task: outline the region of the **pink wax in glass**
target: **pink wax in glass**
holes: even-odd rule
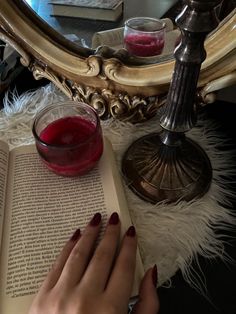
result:
[[[39,154],[42,160],[49,169],[60,175],[67,176],[73,176],[86,174],[91,169],[94,167],[101,156],[103,151],[103,146],[102,133],[99,121],[95,111],[88,105],[80,103],[76,105],[73,101],[72,104],[72,111],[69,104],[53,106],[51,117],[50,114],[50,108],[36,117],[33,128],[33,132],[36,140],[36,146]],[[79,114],[76,110],[77,105],[79,109]],[[42,123],[41,119],[48,122],[46,123]]]
[[[149,57],[159,55],[162,53],[164,47],[165,41],[165,29],[166,25],[163,21],[158,19],[147,17],[137,17],[129,19],[125,22],[124,33],[124,46],[128,52],[132,55],[142,57]]]
[[[126,49],[133,55],[145,57],[158,55],[162,53],[164,46],[164,38],[159,38],[151,35],[139,34],[133,35],[131,34],[126,36],[124,40],[125,46]]]

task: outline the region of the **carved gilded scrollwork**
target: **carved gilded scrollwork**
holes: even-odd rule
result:
[[[38,80],[42,78],[45,78],[52,82],[67,96],[72,99],[72,91],[69,84],[68,85],[68,81],[65,77],[58,75],[47,67],[48,66],[40,64],[36,62],[33,64],[31,64],[31,66],[29,68],[32,72],[35,79]]]
[[[154,116],[158,108],[163,105],[165,101],[165,97],[152,96],[148,97],[130,96],[126,93],[119,93],[118,95],[113,91],[108,89],[104,89],[100,91],[95,88],[72,82],[60,77],[47,69],[41,69],[39,65],[34,65],[31,69],[36,79],[38,79],[43,77],[48,79],[53,82],[59,88],[70,98],[78,101],[82,101],[90,104],[99,114],[100,118],[105,119],[112,117],[120,120],[132,122],[134,123],[144,121]]]
[[[141,122],[146,120],[152,117],[156,114],[157,109],[165,102],[161,97],[157,96],[147,97],[145,98],[137,96],[131,96],[127,95],[119,95],[119,98],[114,98],[111,100],[110,109],[111,115],[115,118],[125,121],[137,122]]]
[[[41,78],[46,78],[51,81],[66,95],[71,99],[88,103],[97,111],[101,119],[106,119],[112,117],[124,121],[128,121],[134,123],[144,121],[154,116],[159,106],[163,105],[165,101],[165,97],[153,96],[146,97],[134,96],[130,96],[126,93],[121,93],[117,94],[114,90],[106,89],[99,90],[95,88],[72,82],[64,77],[57,74],[44,65],[43,65],[36,62],[30,65],[30,69],[37,80]]]
[[[207,105],[205,104],[213,103],[216,99],[216,91],[222,88],[223,88],[236,84],[236,71],[233,71],[233,72],[227,75],[223,76],[219,79],[218,79],[211,81],[198,91],[198,95],[199,101],[202,105]]]
[[[106,109],[104,108],[105,117],[112,117],[123,121],[127,121],[135,123],[144,121],[152,117],[156,114],[157,109],[164,103],[164,99],[158,96],[143,97],[137,96],[131,96],[126,93],[121,93],[117,94],[111,90],[105,89],[101,91],[101,95],[96,99],[95,97],[91,103],[97,110],[97,103],[101,104],[105,104]]]

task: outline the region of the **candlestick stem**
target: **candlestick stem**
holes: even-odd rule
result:
[[[182,200],[190,200],[196,197],[202,196],[209,188],[212,177],[212,170],[210,162],[207,156],[201,147],[196,143],[186,137],[185,132],[189,131],[195,124],[197,119],[196,106],[196,94],[197,84],[201,66],[206,56],[204,48],[204,41],[208,33],[214,29],[218,24],[218,20],[214,8],[222,1],[218,0],[186,0],[182,11],[176,19],[176,23],[180,28],[182,35],[181,41],[175,52],[175,57],[176,61],[173,75],[168,94],[166,104],[163,109],[160,121],[162,129],[160,133],[151,134],[141,138],[132,144],[125,153],[122,164],[122,170],[130,188],[144,199],[154,203],[164,200],[171,202]]]

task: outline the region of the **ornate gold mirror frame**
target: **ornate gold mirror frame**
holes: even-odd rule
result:
[[[163,60],[162,58],[154,64],[148,65],[134,65],[124,62],[125,54],[123,50],[116,52],[107,47],[102,47],[94,51],[77,47],[47,25],[21,0],[1,0],[0,15],[0,38],[11,45],[20,53],[22,64],[30,69],[36,79],[47,78],[62,90],[69,98],[81,100],[90,104],[98,111],[101,118],[114,117],[126,121],[139,122],[147,119],[154,115],[156,110],[163,102],[167,93],[174,67],[174,59]],[[198,86],[200,101],[204,103],[212,102],[215,98],[211,96],[214,91],[232,84],[236,82],[236,9],[223,20],[215,31],[211,33],[205,43],[207,57],[202,66]]]

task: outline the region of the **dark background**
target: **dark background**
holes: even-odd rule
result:
[[[232,263],[225,263],[220,259],[213,259],[207,260],[199,256],[199,264],[204,274],[209,298],[212,304],[208,300],[193,289],[185,282],[180,272],[173,277],[172,288],[160,288],[159,292],[161,303],[161,309],[160,314],[174,314],[178,313],[185,314],[236,314],[236,227],[230,232],[225,232],[225,252],[233,259]],[[220,123],[220,132],[228,137],[230,144],[227,149],[236,149],[236,98],[235,103],[218,100],[214,103],[208,105],[201,110],[208,118]],[[232,177],[228,178],[228,182],[227,186],[231,191],[235,191],[236,185],[236,157],[234,154],[233,159],[235,161],[232,166],[235,173]],[[231,200],[232,204],[231,209],[236,214],[236,192],[235,198]],[[199,268],[194,261],[192,265],[199,274]],[[215,230],[216,235],[219,230]],[[236,91],[232,96],[236,95]],[[222,147],[222,150],[226,149]]]

